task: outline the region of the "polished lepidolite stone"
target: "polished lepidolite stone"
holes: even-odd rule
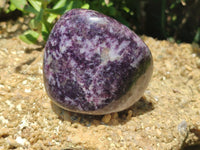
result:
[[[52,30],[46,45],[44,53],[43,71],[44,75],[44,82],[47,93],[54,103],[67,110],[80,113],[91,114],[105,114],[123,110],[129,107],[141,97],[149,82],[152,74],[153,66],[153,62],[151,53],[148,48],[140,38],[135,33],[125,26],[113,19],[95,11],[82,9],[73,9],[64,14],[57,22]]]

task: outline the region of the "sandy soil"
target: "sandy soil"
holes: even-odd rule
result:
[[[128,109],[122,112],[101,116],[94,116],[82,115],[65,111],[52,104],[44,89],[42,74],[42,67],[43,47],[36,45],[28,45],[24,43],[17,38],[21,31],[27,29],[27,26],[22,24],[16,26],[14,22],[8,23],[4,22],[0,24],[0,63],[0,149],[13,149],[44,150],[49,149],[54,150],[63,149],[67,150],[71,149],[98,150],[169,150],[177,150],[183,148],[187,145],[200,143],[200,48],[196,45],[171,43],[167,41],[160,41],[150,37],[142,36],[142,38],[149,47],[152,53],[154,60],[154,71],[152,79],[142,98],[136,103]],[[23,23],[23,18],[21,18],[21,23]],[[9,23],[12,26],[8,27]]]

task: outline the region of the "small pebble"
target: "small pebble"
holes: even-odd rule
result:
[[[64,111],[63,114],[63,119],[69,121],[70,121],[70,113],[68,111]]]
[[[29,143],[27,139],[19,137],[17,137],[16,140],[17,143],[21,145],[28,145]]]
[[[200,59],[198,59],[197,62],[197,66],[200,70]]]
[[[109,123],[111,119],[111,115],[109,114],[105,115],[104,116],[102,119],[102,122],[107,123]]]
[[[98,120],[94,120],[91,122],[95,125],[99,125],[100,123],[100,121]]]
[[[21,17],[18,19],[20,23],[23,23],[24,22],[24,18],[22,17]]]
[[[30,93],[31,91],[31,89],[26,89],[24,90],[26,93]]]
[[[200,83],[197,88],[197,89],[200,93]]]
[[[26,25],[22,25],[21,29],[22,27],[22,30],[27,30],[28,28],[28,26]]]
[[[1,128],[0,133],[0,137],[5,137],[9,136],[9,129],[5,128]]]
[[[187,131],[187,123],[184,119],[179,125],[178,123],[178,130],[181,135],[184,135]]]
[[[129,109],[128,114],[126,118],[128,120],[130,120],[132,116],[133,113],[131,109],[130,111]]]
[[[17,144],[17,141],[11,138],[7,138],[7,142],[9,145],[9,149],[14,149],[21,146],[18,142]]]
[[[118,113],[117,112],[112,114],[112,118],[114,119],[118,118]]]
[[[110,121],[112,125],[116,125],[120,122],[116,119],[111,119],[111,121]]]

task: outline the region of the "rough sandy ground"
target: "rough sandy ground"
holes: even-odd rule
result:
[[[50,149],[54,150],[63,149],[67,150],[71,149],[98,150],[167,150],[171,149],[176,150],[180,149],[189,144],[200,143],[200,48],[196,45],[171,43],[167,41],[159,41],[149,37],[141,36],[151,50],[154,58],[154,71],[152,79],[142,99],[128,109],[122,112],[103,116],[89,116],[70,113],[59,108],[52,104],[44,89],[42,75],[42,50],[41,46],[23,44],[17,37],[4,35],[2,33],[0,41],[0,149],[30,149],[42,150]]]

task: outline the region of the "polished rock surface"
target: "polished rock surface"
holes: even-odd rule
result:
[[[151,53],[145,43],[132,31],[130,29],[111,18],[92,10],[78,9],[73,9],[62,16],[55,25],[46,44],[44,55],[43,68],[43,72],[45,87],[48,94],[52,101],[61,107],[70,111],[88,114],[105,114],[123,110],[134,104],[142,95],[148,84],[152,74],[153,68],[153,62]]]

